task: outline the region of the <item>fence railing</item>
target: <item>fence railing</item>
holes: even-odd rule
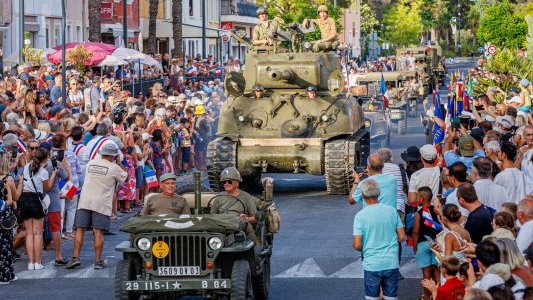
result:
[[[143,95],[147,95],[150,90],[155,83],[159,83],[163,84],[163,79],[152,79],[150,80],[144,80],[140,82],[130,83],[132,84],[126,84],[123,86],[123,90],[127,90],[130,91],[132,96],[134,96],[141,91],[142,91]]]

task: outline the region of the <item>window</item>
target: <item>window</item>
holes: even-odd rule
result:
[[[45,40],[46,48],[50,48],[50,37],[49,28],[50,27],[46,26],[45,35]]]
[[[194,0],[189,0],[189,16],[194,16],[194,8],[193,6]]]
[[[172,13],[171,8],[172,10],[171,0],[165,0],[165,19],[170,19],[172,18],[171,11]]]
[[[61,44],[60,29],[59,25],[56,25],[54,31],[54,46],[57,46]]]
[[[76,26],[76,41],[78,42],[82,42],[81,29],[81,27],[80,26]]]
[[[66,30],[66,39],[68,42],[72,42],[72,36],[71,25],[67,25]]]

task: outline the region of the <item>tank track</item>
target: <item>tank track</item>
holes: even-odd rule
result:
[[[351,173],[354,169],[356,165],[366,165],[366,160],[368,156],[369,148],[369,132],[356,139],[339,139],[325,142],[325,174],[327,190],[329,194],[345,195],[350,192],[352,184]]]
[[[219,192],[224,190],[223,186],[220,182],[220,175],[223,170],[228,167],[236,166],[236,150],[237,146],[236,142],[226,138],[217,138],[209,143],[207,149],[207,169],[209,184],[211,189],[215,192]]]

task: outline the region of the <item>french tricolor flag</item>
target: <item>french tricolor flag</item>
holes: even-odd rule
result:
[[[18,148],[22,153],[24,155],[28,154],[27,153],[27,148],[24,142],[19,138],[18,137],[16,144]]]
[[[78,191],[78,187],[75,186],[71,181],[67,181],[60,179],[58,183],[59,183],[60,194],[66,198],[68,199],[72,199],[73,197],[77,195]]]
[[[422,216],[423,220],[424,218],[424,225],[425,225],[439,231],[442,229],[442,226],[432,218],[431,214],[428,207],[424,207],[423,209]]]
[[[144,173],[146,180],[146,182],[149,188],[153,188],[158,187],[158,182],[156,174],[157,173],[153,170],[148,170],[144,172]]]

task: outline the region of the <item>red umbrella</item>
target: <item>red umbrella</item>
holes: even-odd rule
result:
[[[117,47],[111,44],[88,42],[83,43],[67,43],[66,45],[67,53],[69,49],[74,49],[76,46],[81,45],[85,47],[88,52],[92,52],[93,56],[87,65],[92,66],[98,65],[105,57],[113,52]],[[61,64],[62,54],[61,45],[53,49],[58,50],[54,53],[47,56],[50,63],[57,64]]]

